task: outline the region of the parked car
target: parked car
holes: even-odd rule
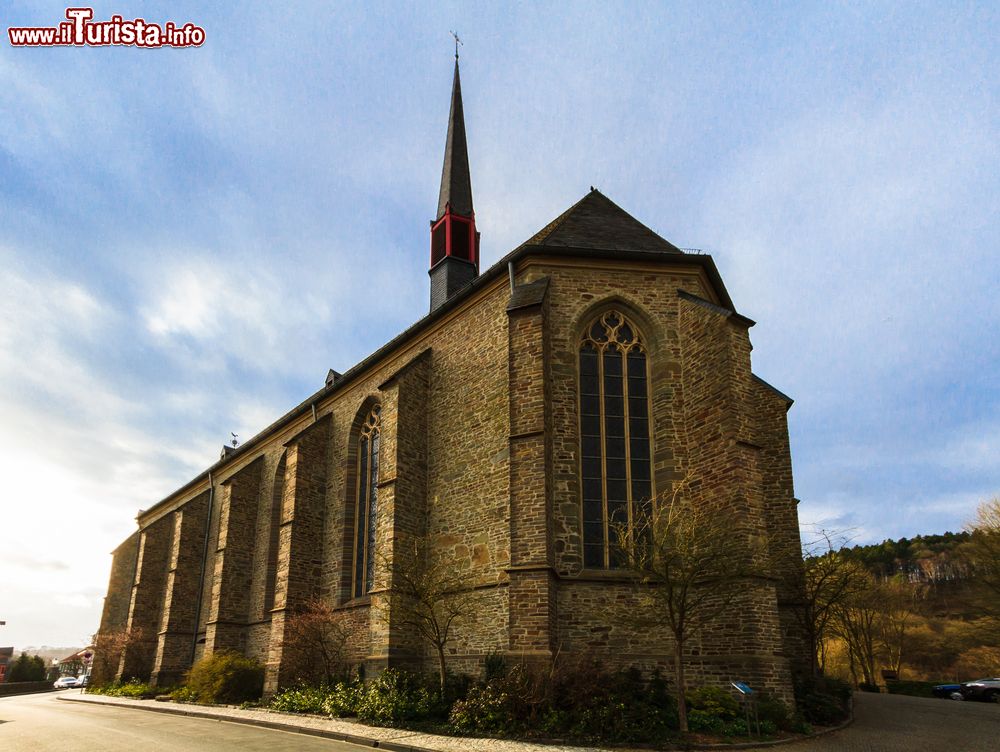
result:
[[[52,686],[56,689],[71,688],[79,686],[77,677],[69,676],[58,677]]]
[[[964,699],[961,694],[961,684],[940,684],[942,685],[937,685],[932,688],[932,694],[936,697],[956,699]]]
[[[1000,701],[1000,677],[993,677],[967,682],[961,685],[961,693],[964,699],[971,700],[980,700],[988,702],[995,702]]]

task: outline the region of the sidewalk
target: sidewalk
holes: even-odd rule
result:
[[[396,752],[468,752],[473,749],[494,752],[624,752],[620,747],[615,750],[593,747],[545,745],[519,741],[446,736],[396,729],[369,726],[353,720],[289,714],[260,709],[248,710],[225,706],[221,707],[203,706],[82,694],[60,695],[57,699],[61,701],[108,705],[222,721],[240,723],[323,737]]]

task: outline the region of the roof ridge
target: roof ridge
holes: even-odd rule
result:
[[[560,246],[590,248],[607,248],[613,250],[652,250],[683,254],[683,251],[636,218],[600,191],[592,187],[588,193],[522,244],[549,247]]]
[[[531,245],[542,245],[544,240],[582,203],[590,197],[591,193],[600,193],[595,189],[591,187],[591,191],[586,194],[529,238],[520,246]]]

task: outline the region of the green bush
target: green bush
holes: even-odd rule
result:
[[[506,658],[502,651],[495,650],[487,654],[484,660],[483,682],[487,685],[505,678],[507,674],[507,665]]]
[[[777,730],[792,730],[794,722],[788,708],[781,700],[766,693],[761,693],[757,699],[757,716],[762,726],[766,723],[771,725]]]
[[[272,709],[285,712],[321,714],[336,717],[357,716],[357,709],[366,692],[364,684],[360,682],[342,682],[330,687],[316,687],[302,686],[285,689],[275,695],[267,705]]]
[[[505,682],[498,680],[491,684],[487,684],[471,687],[466,699],[456,701],[452,706],[449,716],[449,723],[455,731],[465,734],[479,733],[496,734],[510,733],[516,724],[517,703],[513,701]]]
[[[169,692],[169,690],[151,687],[148,683],[134,679],[124,682],[116,681],[108,684],[97,686],[91,686],[86,689],[87,693],[108,696],[136,699],[146,699],[154,697],[158,694]]]
[[[269,707],[278,711],[300,713],[311,713],[320,714],[324,713],[324,704],[328,690],[322,687],[318,688],[303,686],[283,690],[275,695],[269,702]]]
[[[232,651],[221,651],[201,660],[190,669],[187,678],[186,691],[181,693],[186,700],[206,704],[237,704],[258,699],[262,695],[264,674],[263,667],[255,661]]]
[[[717,717],[723,721],[730,721],[740,716],[740,706],[737,700],[727,691],[718,687],[709,686],[686,691],[685,695],[689,710],[696,711]]]
[[[366,692],[364,682],[357,681],[355,682],[339,683],[327,691],[322,704],[322,712],[333,717],[340,717],[357,716],[358,708]]]
[[[608,674],[597,666],[590,667],[584,666],[578,671],[570,672],[557,686],[556,708],[565,711],[565,733],[576,738],[590,740],[604,740],[615,743],[657,743],[665,741],[677,726],[676,704],[666,691],[666,683],[656,674],[648,681],[643,680],[641,672],[636,667]]]
[[[178,702],[196,702],[196,697],[194,692],[186,686],[181,686],[174,690],[171,694],[172,699]]]
[[[795,697],[799,712],[806,723],[824,726],[836,725],[846,720],[849,714],[849,702],[852,692],[849,684],[832,678],[803,676],[795,680]]]
[[[36,655],[32,656],[22,652],[10,665],[10,671],[6,681],[14,682],[44,681],[46,678],[46,667],[45,662],[41,657]]]
[[[437,695],[428,689],[427,682],[413,674],[390,668],[385,670],[365,688],[364,694],[357,706],[358,719],[380,726],[398,726],[408,722],[422,721],[437,717],[444,718],[447,714],[447,708]]]
[[[534,673],[522,665],[491,671],[492,681],[472,687],[466,698],[453,704],[449,719],[452,729],[459,733],[501,735],[522,734],[624,743],[655,743],[665,741],[676,727],[676,706],[666,691],[666,684],[657,673],[647,682],[636,668],[611,674],[592,662],[558,668],[554,673]]]
[[[898,694],[921,697],[934,697],[932,690],[939,682],[911,681],[891,681],[886,684],[888,693],[893,694]]]

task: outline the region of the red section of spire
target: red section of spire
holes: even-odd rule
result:
[[[469,218],[453,212],[448,204],[442,217],[431,225],[431,269],[447,256],[472,263],[478,272],[479,268],[479,256],[480,234],[476,229],[474,212]]]

